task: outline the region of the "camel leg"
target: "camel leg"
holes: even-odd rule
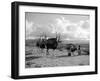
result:
[[[71,51],[69,51],[68,54],[68,56],[71,56]]]
[[[41,49],[41,53],[43,53],[43,49]]]
[[[74,56],[74,52],[72,52],[72,56]]]
[[[40,53],[40,48],[37,48],[37,53]]]
[[[52,54],[54,58],[55,54],[54,55],[55,48],[53,51],[53,54]]]
[[[46,55],[49,55],[48,48],[46,51]]]

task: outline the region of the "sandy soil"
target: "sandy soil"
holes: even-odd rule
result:
[[[64,50],[63,51],[55,50],[56,51],[49,50],[49,53],[51,54],[47,55],[46,56],[46,51],[45,50],[41,52],[40,50],[34,49],[33,51],[32,49],[30,53],[26,55],[26,59],[25,66],[27,68],[34,68],[49,67],[64,66],[77,66],[81,65],[79,66],[85,65],[89,65],[89,55],[77,55],[77,52],[75,52],[73,56],[68,56],[68,51]]]

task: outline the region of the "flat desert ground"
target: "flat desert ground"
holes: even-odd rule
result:
[[[40,50],[36,47],[32,48],[34,47],[28,47],[26,48],[27,50],[25,57],[25,68],[38,68],[47,67],[51,67],[66,66],[80,66],[89,65],[89,55],[83,53],[82,55],[77,55],[79,54],[77,52],[73,52],[75,53],[71,56],[68,56],[68,51],[67,50],[63,50],[63,51],[58,50],[52,51],[54,50],[49,50],[49,55],[46,55],[46,49],[42,50],[43,51]]]

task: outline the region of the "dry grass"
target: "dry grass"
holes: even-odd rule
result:
[[[89,65],[89,55],[86,55],[84,52],[83,54],[79,56],[77,53],[78,52],[74,52],[73,56],[68,56],[68,51],[66,50],[61,51],[57,50],[53,51],[54,50],[49,50],[49,55],[46,55],[46,49],[45,49],[42,51],[35,47],[29,48],[30,47],[25,48],[27,49],[26,52],[26,58],[25,67],[28,68],[33,68],[48,67],[54,67],[58,66],[56,67],[61,66],[77,66],[81,65],[79,66],[85,65]]]

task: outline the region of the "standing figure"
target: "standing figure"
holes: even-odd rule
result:
[[[39,51],[40,49],[42,53],[43,51],[43,49],[46,48],[46,36],[42,37],[40,37],[36,43],[36,45],[39,49]]]
[[[80,45],[79,44],[77,51],[78,49],[78,55],[81,55]]]

